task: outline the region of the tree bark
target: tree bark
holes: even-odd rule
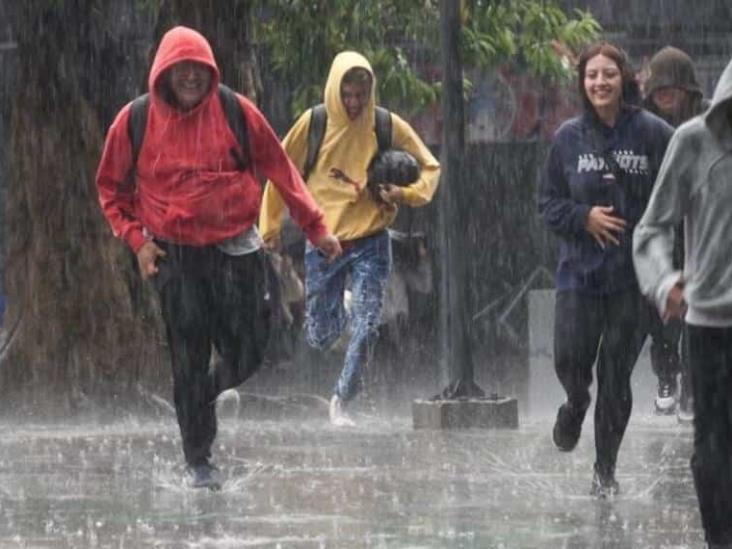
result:
[[[0,370],[0,410],[53,415],[105,408],[115,410],[118,404],[127,406],[141,394],[169,386],[161,324],[150,305],[144,306],[132,290],[136,280],[131,253],[112,234],[99,209],[94,179],[103,137],[98,110],[89,97],[102,96],[84,88],[84,84],[103,86],[112,68],[99,63],[100,33],[92,0],[47,1],[31,0],[18,4],[12,18],[18,45],[18,90],[13,105],[10,128],[9,186],[6,209],[7,245],[6,286],[8,301],[6,340]]]

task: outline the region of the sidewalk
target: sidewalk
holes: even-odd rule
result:
[[[226,480],[222,492],[214,493],[187,488],[174,419],[136,425],[132,420],[108,426],[34,426],[1,425],[3,443],[0,447],[0,547],[228,548],[241,547],[324,548],[382,547],[395,548],[595,548],[702,547],[702,533],[688,463],[692,439],[691,430],[677,426],[674,418],[634,414],[617,463],[621,495],[613,501],[598,501],[588,495],[594,452],[591,420],[574,454],[560,454],[551,446],[551,418],[522,424],[520,431],[414,432],[409,418],[368,417],[357,429],[335,430],[326,423],[326,400],[301,398],[298,404],[280,400],[281,407],[307,405],[312,412],[287,421],[243,419],[225,410],[213,456]],[[244,396],[239,409],[250,400]]]

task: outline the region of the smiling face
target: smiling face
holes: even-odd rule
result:
[[[608,57],[599,54],[588,60],[585,68],[584,83],[584,90],[589,101],[598,114],[611,112],[616,114],[620,107],[622,92],[622,78],[621,71],[616,62]]]
[[[169,70],[170,74],[170,87],[175,100],[178,107],[185,111],[192,109],[201,102],[208,92],[212,81],[212,75],[210,69],[204,64],[192,61],[182,61],[171,66]]]

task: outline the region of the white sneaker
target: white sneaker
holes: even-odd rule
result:
[[[356,425],[353,419],[345,412],[343,402],[337,395],[333,395],[330,401],[329,410],[329,417],[332,425],[338,427],[353,427]]]
[[[234,389],[228,389],[221,392],[216,399],[215,404],[218,416],[222,418],[226,417],[233,418],[238,417],[240,408],[240,395],[238,391]]]
[[[665,381],[659,380],[657,396],[655,401],[656,414],[667,415],[673,414],[676,410],[677,398],[677,386],[675,380],[671,381]]]
[[[686,425],[693,425],[694,416],[693,407],[693,401],[690,400],[686,406],[678,406],[677,417],[679,424]]]

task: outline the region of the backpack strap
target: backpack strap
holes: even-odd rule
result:
[[[307,182],[308,177],[315,165],[324,136],[327,123],[327,112],[324,104],[319,104],[312,108],[308,131],[307,152],[305,164],[303,168],[303,179]]]
[[[135,174],[134,173],[144,137],[146,128],[149,106],[149,94],[147,93],[138,97],[132,101],[130,109],[130,115],[128,121],[128,134],[131,146],[132,160],[131,174]]]
[[[327,112],[324,104],[319,104],[312,108],[308,132],[307,154],[305,164],[303,170],[303,178],[306,182],[308,177],[315,165],[324,136],[327,123]],[[392,123],[391,114],[387,109],[377,106],[375,109],[375,129],[379,151],[382,152],[391,148],[392,144]]]
[[[219,95],[223,110],[229,126],[232,130],[239,144],[241,153],[232,148],[230,152],[236,161],[239,169],[243,171],[250,165],[250,152],[247,127],[244,113],[234,91],[226,86],[219,84]],[[132,161],[131,176],[134,173],[143,142],[147,123],[150,99],[149,94],[147,93],[133,100],[130,109],[130,116],[128,122],[128,135],[130,140],[132,153]]]
[[[240,152],[232,148],[230,153],[237,163],[237,166],[240,171],[244,171],[251,165],[251,154],[249,143],[247,126],[244,113],[234,91],[222,84],[219,84],[219,95],[222,107],[228,123],[236,138],[240,148]]]
[[[375,109],[375,130],[379,152],[383,152],[392,148],[392,122],[391,113],[385,108],[377,106]]]

